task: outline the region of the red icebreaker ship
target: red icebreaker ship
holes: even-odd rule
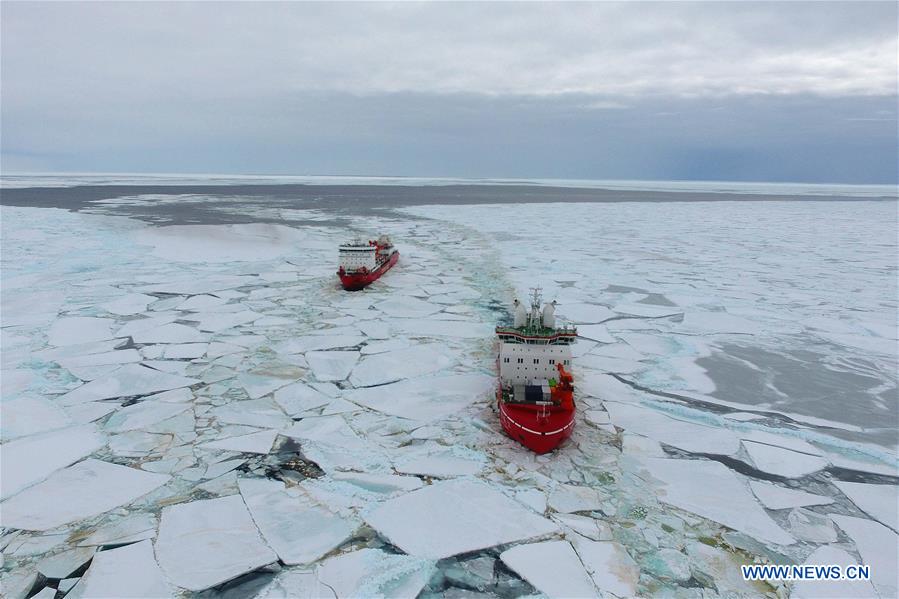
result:
[[[351,291],[360,290],[376,280],[398,262],[399,254],[387,235],[381,235],[377,241],[364,242],[358,239],[339,247],[339,269],[337,273],[344,288]]]
[[[570,345],[577,339],[577,330],[572,327],[555,327],[555,302],[546,303],[540,311],[541,298],[540,289],[535,289],[529,313],[517,299],[514,303],[514,325],[496,327],[499,344],[499,381],[497,396],[501,425],[508,435],[536,453],[542,454],[553,450],[570,436],[574,426],[575,406],[573,394],[573,377],[567,369],[571,361]]]

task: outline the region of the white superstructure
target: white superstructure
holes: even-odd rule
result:
[[[539,290],[534,290],[530,312],[516,298],[512,311],[514,323],[512,327],[497,327],[497,333],[500,345],[499,352],[499,363],[500,377],[504,385],[536,385],[543,386],[545,382],[558,376],[557,364],[562,364],[566,369],[570,366],[571,356],[570,344],[576,339],[576,330],[565,327],[556,328],[555,309],[555,302],[546,303],[541,312],[540,305],[541,301]]]
[[[353,272],[364,268],[370,271],[375,269],[377,265],[376,255],[377,247],[361,240],[357,238],[353,241],[339,247],[339,267],[348,272]]]

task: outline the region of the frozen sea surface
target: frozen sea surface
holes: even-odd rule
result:
[[[896,203],[869,201],[510,203],[505,203],[328,211],[271,202],[161,193],[88,201],[80,209],[2,207],[2,498],[0,513],[3,590],[10,597],[70,592],[73,596],[413,596],[432,597],[549,595],[784,596],[895,596],[897,558]],[[507,317],[504,306],[536,285],[585,336],[574,348],[580,419],[571,440],[550,455],[536,457],[501,434],[490,388],[496,368],[491,326]],[[403,254],[396,268],[362,293],[344,293],[334,278],[335,246],[348,235],[391,233]],[[871,563],[876,576],[867,584],[823,586],[744,582],[738,565],[751,562],[814,563]],[[166,224],[183,201],[223,215],[223,223]],[[547,575],[547,559],[564,569],[564,579]]]

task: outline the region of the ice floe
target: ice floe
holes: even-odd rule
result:
[[[332,398],[327,395],[303,382],[298,382],[279,388],[274,394],[274,399],[289,416],[297,416],[324,406],[331,402]]]
[[[606,540],[602,541],[591,541],[575,538],[572,543],[582,563],[592,579],[600,595],[610,594],[619,597],[632,597],[637,595],[640,570],[637,564],[622,545],[616,542]]]
[[[442,308],[431,303],[410,297],[396,296],[375,304],[375,307],[382,312],[390,316],[405,318],[413,318],[427,316],[435,313],[441,310]]]
[[[421,376],[441,370],[453,365],[454,361],[443,347],[437,344],[421,344],[416,347],[377,354],[364,357],[353,370],[349,380],[356,387],[367,387],[395,382],[403,379]]]
[[[349,400],[377,411],[399,417],[426,422],[441,419],[453,414],[458,414],[474,401],[484,397],[493,387],[495,379],[486,375],[472,374],[459,374],[428,377],[354,390],[346,395]],[[366,365],[364,360],[360,366]]]
[[[460,479],[436,483],[386,502],[365,517],[366,522],[391,542],[410,555],[434,559],[438,559],[508,543],[536,538],[556,532],[558,528],[556,524],[524,508],[498,491],[480,482]]]
[[[795,583],[790,596],[799,599],[839,599],[876,597],[875,591],[870,581],[860,580],[802,580]],[[840,547],[827,545],[820,547],[809,555],[803,563],[814,566],[829,565],[837,565],[844,569],[848,566],[857,566],[857,560]]]
[[[556,487],[549,495],[547,499],[547,505],[556,512],[567,513],[597,511],[602,511],[606,496],[598,490],[587,487],[581,487],[572,485],[562,484]]]
[[[804,491],[784,487],[769,483],[753,480],[748,482],[753,493],[766,508],[774,510],[816,505],[824,505],[833,503],[833,499],[829,497],[808,493]]]
[[[100,400],[143,395],[195,385],[201,381],[190,378],[166,373],[136,364],[129,364],[120,368],[108,376],[91,381],[61,396],[59,400],[61,405],[68,406]]]
[[[801,477],[823,469],[828,465],[828,461],[820,457],[751,441],[743,440],[742,443],[753,463],[759,470],[782,477],[793,478]]]
[[[78,583],[67,596],[78,598],[142,598],[172,596],[173,590],[166,581],[154,557],[152,542],[146,540],[134,544],[99,552],[94,557],[87,571]]]
[[[42,397],[27,395],[2,401],[2,418],[0,418],[0,436],[6,444],[4,450],[8,447],[8,442],[14,439],[68,426],[73,423],[67,412],[54,403]]]
[[[477,474],[484,469],[485,463],[470,456],[457,455],[450,449],[442,449],[403,457],[395,462],[395,468],[397,472],[436,478],[447,478]]]
[[[350,427],[341,415],[331,415],[318,417],[308,417],[281,431],[283,435],[301,441],[303,453],[327,471],[340,470],[377,470],[385,468],[388,463],[386,456],[374,445],[361,437]]]
[[[350,483],[368,492],[391,495],[411,491],[421,488],[423,484],[421,480],[414,476],[403,476],[388,474],[373,474],[350,472],[336,472],[331,475],[334,480]]]
[[[317,571],[317,577],[336,597],[416,597],[434,573],[436,567],[432,561],[411,556],[391,554],[377,549],[364,548],[356,551],[331,558],[323,562]],[[319,590],[313,596],[329,595]],[[292,589],[287,596],[298,596]]]
[[[91,317],[63,317],[54,321],[48,332],[48,341],[51,346],[67,346],[111,339],[113,335],[111,329],[115,321],[111,319]]]
[[[734,455],[740,448],[739,438],[729,430],[716,427],[707,426],[665,416],[654,410],[634,405],[606,401],[604,406],[609,413],[613,424],[630,432],[645,436],[688,452],[727,455]]]
[[[266,454],[270,452],[278,433],[276,430],[267,430],[259,432],[236,436],[232,436],[202,444],[202,446],[209,449],[216,449],[246,453]]]
[[[304,354],[316,379],[321,382],[338,381],[343,381],[349,376],[359,358],[359,352],[355,351],[314,351]]]
[[[552,598],[567,599],[573,597],[587,597],[596,596],[597,592],[577,553],[568,541],[557,540],[516,546],[503,552],[500,557],[504,563],[548,597]]]
[[[799,540],[820,544],[832,543],[837,541],[837,532],[832,522],[828,517],[803,508],[796,508],[789,513],[788,517],[789,531]]]
[[[248,396],[252,399],[257,399],[269,394],[286,385],[292,383],[296,379],[262,375],[250,373],[237,375],[238,382],[246,391]]]
[[[121,316],[127,316],[139,314],[146,312],[148,304],[157,301],[156,297],[144,294],[137,293],[135,294],[129,294],[104,304],[100,304],[100,307],[113,314]]]
[[[681,460],[661,458],[645,458],[644,464],[652,476],[662,481],[665,485],[660,494],[660,500],[675,507],[694,513],[764,541],[780,545],[790,545],[796,540],[778,526],[764,511],[752,496],[746,484],[725,466],[717,462],[701,460]]]
[[[152,539],[156,536],[157,518],[151,514],[143,512],[137,512],[108,522],[99,527],[86,538],[79,542],[78,545],[87,547],[109,545],[123,545],[147,539]]]
[[[134,500],[166,483],[170,478],[165,475],[151,473],[94,459],[87,459],[52,475],[44,481],[28,488],[0,504],[2,525],[7,527],[42,531],[97,515]]]
[[[864,564],[871,567],[871,581],[880,595],[886,597],[896,596],[899,591],[899,546],[899,536],[888,528],[874,521],[836,514],[828,514],[833,521],[852,539]]]
[[[289,565],[310,564],[318,560],[351,538],[360,523],[348,520],[320,505],[297,489],[286,489],[282,483],[265,479],[254,479],[240,478],[238,482],[241,495],[255,522],[269,546],[275,551],[282,562]]]
[[[10,497],[31,485],[45,479],[54,472],[72,464],[91,454],[105,444],[102,436],[98,433],[93,425],[86,425],[66,428],[51,432],[26,437],[3,444],[0,454],[2,465],[0,472],[0,498]]]
[[[191,408],[188,403],[173,403],[148,399],[119,410],[106,421],[103,428],[109,433],[119,433],[133,430],[142,429],[177,415]]]
[[[172,322],[160,326],[137,331],[131,334],[132,339],[135,343],[146,344],[156,344],[160,343],[171,344],[202,343],[209,340],[209,336],[196,330],[192,327],[177,323]]]
[[[167,507],[163,509],[155,546],[157,560],[167,578],[180,587],[194,591],[200,591],[228,581],[241,575],[276,561],[278,557],[264,542],[239,494],[215,499],[201,500]]]
[[[96,547],[76,547],[39,560],[35,565],[36,570],[44,576],[48,578],[64,579],[71,576],[85,564],[92,559],[96,551]]]
[[[851,501],[869,516],[899,533],[899,493],[899,487],[892,484],[873,484],[833,481],[834,485],[838,487]]]
[[[277,429],[291,425],[292,421],[272,399],[266,398],[251,400],[241,400],[235,401],[210,409],[210,414],[215,417],[218,422],[232,424],[249,426],[262,428]]]

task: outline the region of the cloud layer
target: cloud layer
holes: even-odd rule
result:
[[[897,11],[895,3],[621,3],[4,3],[2,25],[2,101],[4,167],[99,168],[114,161],[140,167],[140,156],[183,154],[184,170],[216,168],[268,170],[256,160],[247,165],[241,148],[255,147],[278,156],[310,147],[335,148],[330,162],[306,159],[278,160],[278,170],[344,172],[357,168],[393,168],[393,174],[477,175],[467,165],[474,135],[485,150],[473,160],[503,177],[536,167],[529,162],[514,170],[490,153],[505,140],[533,144],[531,154],[542,155],[541,145],[581,151],[592,144],[614,144],[613,156],[653,154],[642,144],[719,146],[797,147],[830,139],[838,161],[838,147],[861,148],[877,166],[883,164],[884,132],[895,134],[897,79]],[[423,173],[422,157],[408,157],[407,146],[442,156]],[[570,170],[549,158],[537,176]],[[382,154],[382,163],[348,158],[363,150]],[[566,176],[617,176],[586,167]],[[661,176],[638,168],[639,160],[622,169],[646,177]],[[652,164],[679,162],[674,156],[658,156]],[[880,180],[896,171],[878,166]],[[164,167],[153,160],[139,171]],[[794,121],[779,116],[786,109]]]

